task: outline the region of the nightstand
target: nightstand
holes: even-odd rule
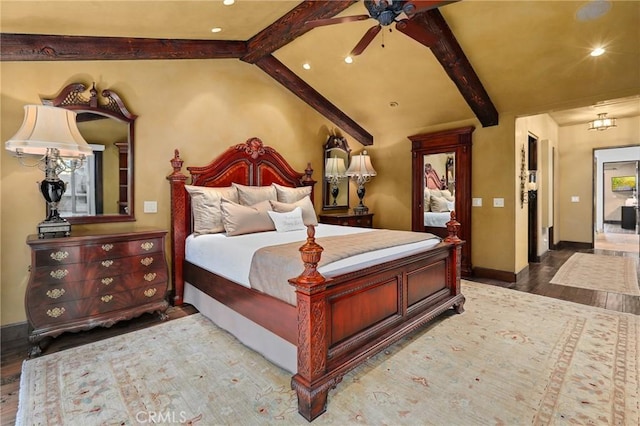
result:
[[[319,219],[320,223],[347,226],[369,228],[373,228],[373,213],[360,214],[356,214],[352,211],[347,212],[319,214]]]
[[[109,327],[118,321],[130,319],[147,312],[158,312],[162,318],[166,318],[164,311],[169,307],[166,298],[168,283],[168,269],[165,257],[165,231],[157,230],[118,233],[76,233],[69,237],[40,239],[35,235],[28,236],[27,243],[31,249],[30,277],[25,297],[25,306],[30,329],[29,339],[32,345],[29,356],[41,355],[40,342],[45,338],[52,338],[64,332],[85,330],[98,326]]]

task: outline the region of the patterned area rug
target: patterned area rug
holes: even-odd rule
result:
[[[525,425],[564,424],[639,425],[640,417],[639,343],[640,317],[471,282],[463,282],[463,291],[467,298],[465,314],[447,314],[422,330],[401,341],[348,374],[329,395],[328,410],[312,424],[356,425],[409,424],[432,425]],[[168,424],[182,422],[201,425],[309,424],[297,412],[295,395],[290,389],[290,376],[198,314],[124,335],[24,362],[20,390],[18,425],[127,425],[143,423]]]
[[[549,283],[555,284],[624,294],[640,296],[637,273],[638,259],[634,257],[599,255],[584,253],[574,253],[561,267]]]

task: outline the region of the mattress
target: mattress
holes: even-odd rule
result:
[[[195,265],[246,287],[250,288],[249,277],[249,272],[253,255],[258,249],[265,246],[289,243],[299,241],[301,246],[307,238],[306,230],[283,232],[270,231],[228,237],[225,233],[200,235],[190,235],[186,241],[185,259]],[[358,255],[321,266],[318,271],[328,277],[335,276],[423,251],[440,243],[441,238],[435,237],[425,241],[377,250]],[[364,232],[371,232],[372,229],[323,224],[319,224],[316,228],[315,238],[330,236],[346,235]],[[302,259],[300,262],[302,272]]]
[[[424,212],[424,226],[439,227],[446,228],[446,223],[450,221],[451,217],[451,212]]]

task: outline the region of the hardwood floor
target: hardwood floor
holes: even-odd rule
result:
[[[568,249],[549,251],[539,263],[530,264],[529,271],[515,283],[484,279],[472,279],[475,281],[498,286],[612,310],[640,315],[640,297],[557,285],[549,283],[559,268],[575,251]],[[1,353],[1,397],[0,402],[2,426],[14,424],[18,406],[19,383],[22,363],[26,357],[28,346],[26,341],[11,347],[3,347]],[[54,339],[44,353],[51,353],[152,326],[161,322],[156,315],[146,314],[138,318],[116,324],[110,328],[100,328],[78,333],[66,333]],[[173,307],[168,310],[169,320],[178,318],[198,312],[192,306]],[[582,250],[582,252],[619,256],[632,256],[639,257],[637,253],[624,252],[596,249],[598,250]],[[637,272],[640,277],[640,267]]]

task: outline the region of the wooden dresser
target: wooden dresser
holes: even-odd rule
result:
[[[366,228],[373,228],[373,213],[360,214],[356,214],[351,211],[350,212],[319,214],[319,220],[321,223],[345,226],[361,227]]]
[[[71,237],[40,239],[35,235],[28,236],[27,243],[31,249],[30,278],[25,298],[25,308],[31,329],[29,339],[33,345],[28,356],[37,356],[42,352],[41,343],[45,337],[52,338],[66,331],[78,331],[100,326],[109,327],[118,321],[132,318],[147,312],[157,311],[164,320],[168,304],[166,297],[168,282],[168,269],[165,256],[165,231],[155,230],[118,233],[74,233]]]

